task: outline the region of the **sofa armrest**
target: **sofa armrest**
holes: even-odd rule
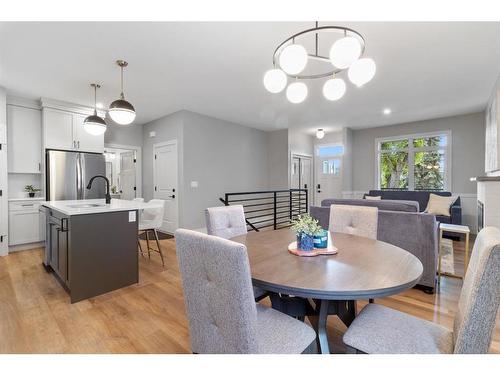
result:
[[[460,205],[453,205],[450,210],[451,216],[450,221],[451,219],[451,224],[461,225],[462,223],[462,209]]]

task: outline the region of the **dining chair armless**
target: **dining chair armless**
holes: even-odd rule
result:
[[[329,230],[332,232],[338,232],[366,237],[374,239],[377,239],[378,215],[378,207],[339,205],[332,204],[330,211]]]
[[[308,325],[270,308],[255,303],[253,294],[249,262],[246,246],[228,240],[184,229],[180,229],[175,232],[177,256],[181,275],[190,332],[191,348],[194,353],[225,353],[298,354],[307,350],[314,344],[316,335],[314,330]]]
[[[243,205],[233,205],[231,206],[226,206],[207,208],[205,212],[207,231],[208,234],[227,239],[242,235],[247,234],[247,227]],[[257,301],[261,300],[267,296],[267,292],[260,288],[254,286],[254,292],[255,300]]]
[[[500,230],[493,227],[487,227],[478,234],[464,280],[454,320],[453,331],[431,322],[376,304],[369,304],[363,309],[350,326],[344,336],[343,341],[351,350],[377,354],[408,354],[412,353],[421,354],[438,353],[477,354],[488,353],[500,301]]]

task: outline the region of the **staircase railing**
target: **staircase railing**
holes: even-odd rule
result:
[[[284,190],[273,190],[265,191],[225,193],[223,198],[218,198],[225,206],[238,204],[243,205],[247,224],[250,230],[259,231],[265,228],[281,229],[290,226],[292,221],[297,215],[307,213],[309,204],[308,199],[308,193],[307,189],[288,189]]]

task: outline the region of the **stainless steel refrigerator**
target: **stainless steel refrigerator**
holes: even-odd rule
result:
[[[104,180],[100,179],[94,181],[90,190],[86,189],[87,184],[92,177],[96,175],[106,175],[105,166],[105,156],[100,154],[52,150],[46,150],[46,200],[71,200],[105,198],[105,184]]]

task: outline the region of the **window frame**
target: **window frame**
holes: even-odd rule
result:
[[[442,191],[452,191],[452,130],[444,130],[442,131],[430,132],[375,138],[375,182],[374,186],[381,191],[380,166],[380,155],[391,151],[381,151],[381,143],[389,141],[408,140],[408,147],[400,150],[408,152],[408,191],[415,190],[414,161],[415,152],[444,150],[445,160],[444,186]],[[428,146],[418,148],[414,147],[413,140],[417,138],[424,138],[435,137],[438,136],[447,136],[447,142],[446,146]]]
[[[343,143],[336,142],[332,143],[322,143],[314,145],[314,158],[315,162],[321,163],[325,160],[329,160],[338,159],[340,162],[339,171],[339,175],[332,174],[328,174],[331,178],[338,179],[342,178],[345,151],[345,147]],[[333,156],[319,156],[319,149],[322,147],[336,147],[339,146],[343,148],[343,153]],[[316,174],[316,168],[314,168],[315,172]]]

